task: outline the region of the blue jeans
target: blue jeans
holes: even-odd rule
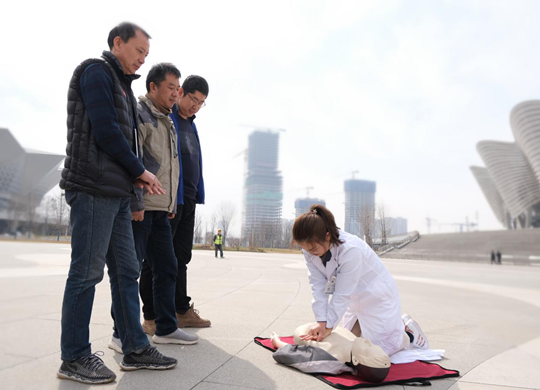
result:
[[[67,361],[72,361],[91,353],[91,346],[89,340],[89,327],[96,286],[103,278],[105,264],[107,264],[110,282],[113,308],[124,354],[128,354],[142,349],[150,344],[140,325],[140,308],[138,292],[138,281],[140,266],[135,252],[131,222],[130,199],[96,196],[77,191],[66,191],[66,201],[71,207],[72,248],[70,268],[65,289],[62,310],[61,359]]]
[[[142,262],[144,258],[144,266],[150,268],[152,277],[147,279],[141,278],[141,296],[145,288],[144,282],[151,283],[151,293],[152,307],[156,317],[147,319],[156,319],[156,335],[161,336],[174,332],[178,327],[175,308],[175,294],[178,272],[178,265],[174,250],[171,228],[167,211],[145,211],[143,221],[132,221],[133,232],[135,241],[135,247],[138,259]]]

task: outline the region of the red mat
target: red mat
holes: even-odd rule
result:
[[[429,380],[453,377],[459,377],[459,371],[446,369],[434,363],[419,361],[402,364],[392,364],[388,375],[384,381],[380,383],[373,383],[365,381],[359,375],[343,374],[335,376],[321,375],[312,375],[338,389],[353,389],[374,387],[392,384],[419,386],[427,386],[431,385]],[[275,351],[269,338],[254,337],[255,343],[271,351]],[[281,340],[290,344],[294,344],[293,337],[280,337]]]

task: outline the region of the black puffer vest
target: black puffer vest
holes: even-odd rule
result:
[[[136,101],[131,88],[131,81],[139,77],[138,75],[124,75],[120,63],[110,52],[104,51],[101,59],[89,59],[83,62],[76,68],[69,84],[68,97],[68,112],[67,125],[68,129],[65,165],[60,182],[60,189],[81,191],[97,195],[113,197],[130,197],[133,189],[133,179],[128,171],[115,160],[106,154],[97,144],[92,134],[92,129],[79,88],[79,78],[89,64],[99,63],[104,64],[110,72],[113,83],[114,102],[118,117],[118,124],[131,148],[136,154],[138,146],[134,136],[134,112],[136,113]]]

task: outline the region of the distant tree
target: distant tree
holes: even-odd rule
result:
[[[380,233],[381,242],[381,246],[388,244],[388,237],[392,229],[391,219],[387,217],[387,213],[383,204],[382,204],[377,207],[377,222],[378,226],[377,227]]]
[[[196,208],[195,218],[194,225],[194,243],[201,243],[203,240],[202,227],[203,219],[201,210],[198,208]]]
[[[372,248],[373,246],[373,239],[375,231],[375,211],[373,206],[366,204],[361,208],[361,210],[357,216],[357,219],[359,222],[361,232],[363,233],[365,242]]]
[[[242,239],[238,237],[229,236],[227,240],[228,240],[229,246],[234,248],[238,251],[240,248],[242,241]]]

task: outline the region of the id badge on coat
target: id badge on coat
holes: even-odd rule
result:
[[[324,293],[328,295],[332,295],[335,291],[336,277],[334,274],[329,280],[326,285],[324,291]]]

